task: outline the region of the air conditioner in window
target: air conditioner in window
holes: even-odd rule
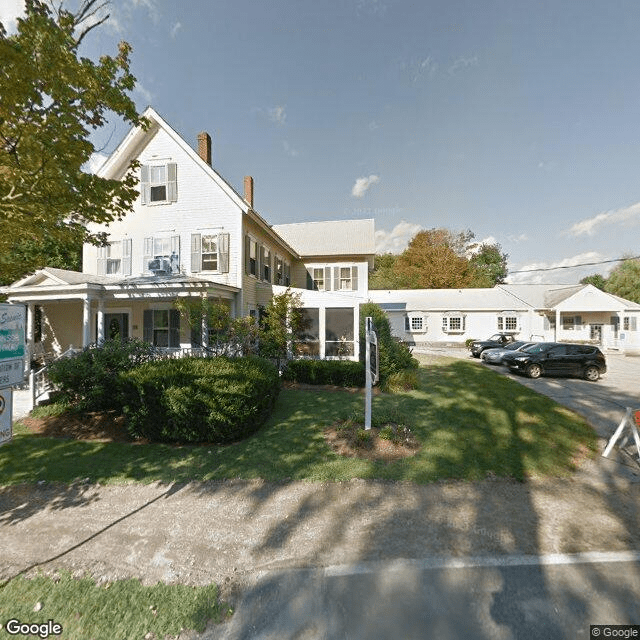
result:
[[[169,256],[164,256],[162,257],[157,257],[148,261],[147,269],[152,272],[156,275],[164,275],[172,273],[171,265],[171,261]]]

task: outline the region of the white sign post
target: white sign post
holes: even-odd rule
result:
[[[377,383],[379,378],[378,351],[377,335],[371,317],[366,317],[365,324],[366,329],[365,334],[366,349],[365,354],[365,430],[371,429],[372,419],[372,388],[373,384]]]
[[[0,446],[8,442],[12,439],[12,388],[0,389]]]
[[[615,432],[609,441],[602,455],[604,457],[608,457],[615,444],[621,437],[626,427],[629,428],[634,439],[638,454],[639,462],[640,460],[640,435],[637,428],[640,426],[640,409],[632,410],[634,409],[627,407],[625,415]]]

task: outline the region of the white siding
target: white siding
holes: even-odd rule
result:
[[[241,275],[239,271],[242,238],[238,234],[240,228],[241,210],[207,173],[204,167],[190,157],[163,129],[159,129],[138,158],[142,164],[172,162],[177,163],[177,202],[143,205],[139,196],[133,206],[133,211],[122,220],[111,223],[107,229],[113,241],[129,237],[132,241],[132,277],[140,276],[144,274],[143,247],[145,238],[162,236],[167,237],[178,235],[180,239],[180,269],[182,274],[191,275],[191,233],[207,234],[230,233],[229,247],[230,253],[229,272],[224,274],[206,273],[206,278],[218,283],[241,287]],[[88,273],[97,273],[97,248],[85,244],[83,256],[83,272]],[[95,231],[100,227],[93,226],[90,230]]]

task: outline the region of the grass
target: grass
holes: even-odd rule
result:
[[[150,634],[158,640],[169,635],[177,636],[183,629],[203,632],[209,619],[219,622],[231,613],[229,606],[217,602],[218,595],[217,586],[194,587],[158,584],[144,587],[138,580],[131,579],[97,585],[90,577],[75,578],[68,572],[62,572],[54,577],[16,578],[0,588],[0,619],[4,625],[13,618],[25,623],[45,623],[49,620],[62,625],[62,636],[66,640],[113,640],[138,640]]]
[[[512,380],[470,362],[445,360],[418,371],[419,389],[374,398],[373,413],[397,413],[409,418],[409,428],[422,445],[416,456],[391,463],[339,457],[327,446],[322,429],[363,409],[363,396],[348,393],[310,390],[282,390],[271,419],[259,432],[242,442],[227,446],[204,446],[138,445],[64,440],[34,436],[17,426],[13,441],[0,448],[0,485],[41,481],[70,482],[81,478],[100,483],[148,482],[179,482],[238,478],[271,480],[345,481],[354,478],[374,478],[428,483],[443,479],[479,480],[488,476],[507,477],[523,480],[530,476],[561,476],[572,472],[576,456],[584,450],[596,452],[596,434],[581,417]]]

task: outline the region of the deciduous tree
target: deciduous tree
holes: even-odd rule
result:
[[[626,259],[613,269],[606,281],[605,291],[629,300],[640,303],[640,259]]]
[[[81,170],[95,150],[89,135],[104,125],[108,116],[114,114],[132,125],[143,124],[128,93],[134,88],[135,80],[130,71],[130,46],[122,41],[115,56],[103,55],[97,63],[80,55],[79,49],[84,38],[109,16],[104,13],[107,3],[99,0],[83,0],[77,13],[37,0],[26,0],[26,14],[18,21],[16,34],[8,35],[0,22],[0,190],[0,279],[16,278],[13,252],[22,252],[22,274],[41,266],[46,255],[36,249],[45,237],[49,243],[60,244],[67,253],[80,239],[99,243],[103,238],[86,230],[88,222],[107,223],[126,214],[137,195],[137,180],[131,168],[121,179],[108,180]]]

